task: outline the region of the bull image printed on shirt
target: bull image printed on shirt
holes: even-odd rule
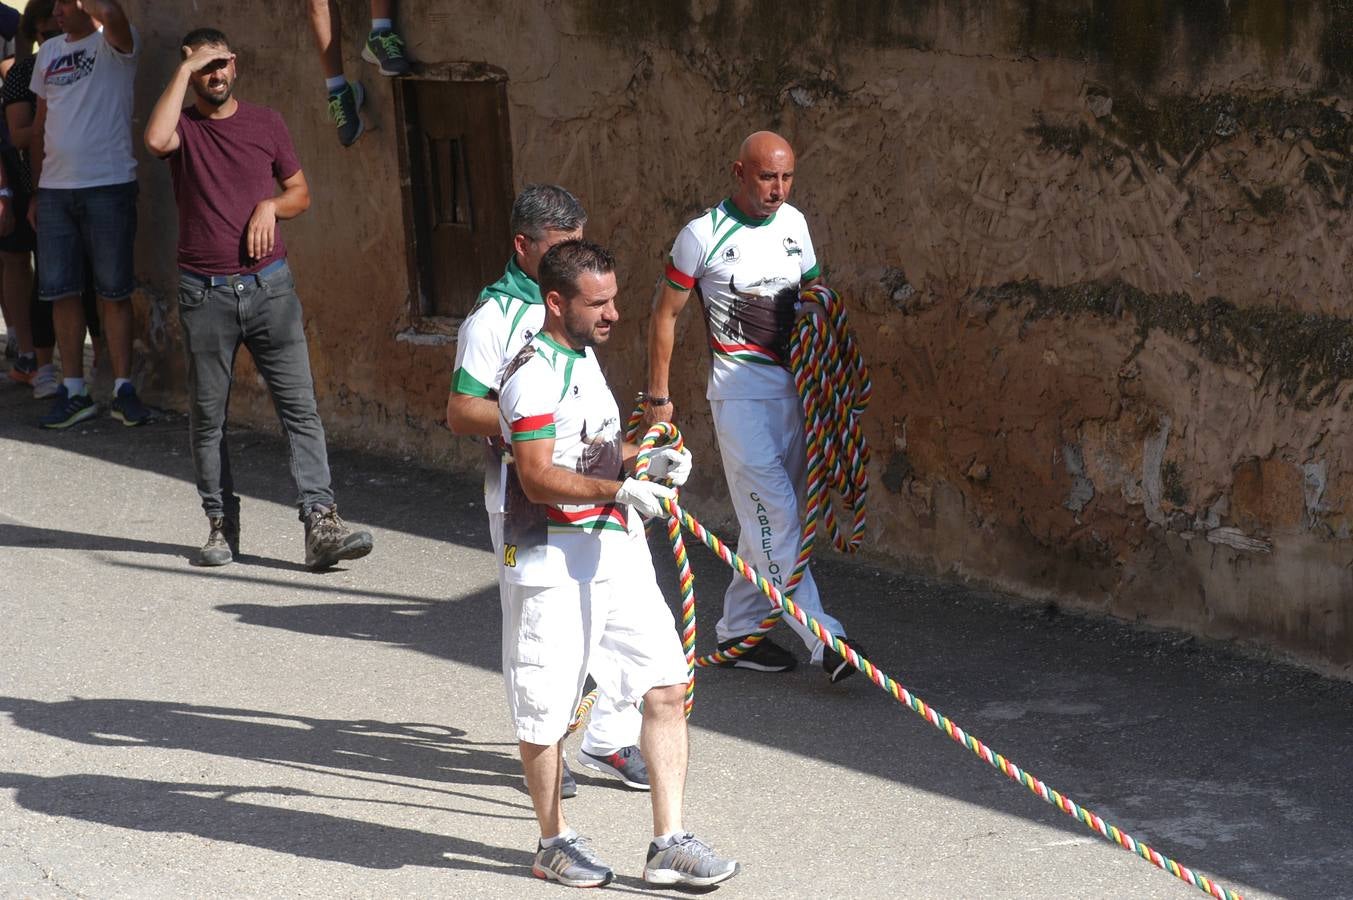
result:
[[[507,395],[518,398],[514,408],[531,414],[516,421],[517,428],[548,422],[541,433],[554,438],[553,463],[583,475],[616,481],[622,472],[623,448],[618,409],[593,356],[564,350],[551,342],[540,339],[524,348],[504,369],[502,381]],[[628,508],[621,504],[534,504],[524,493],[514,465],[507,466],[504,497],[504,544],[512,549],[513,561],[503,560],[510,569],[546,559],[538,554],[549,546],[570,554],[607,533],[628,533]],[[596,548],[588,548],[584,555],[595,556]],[[545,398],[557,398],[557,403],[539,402]]]
[[[798,300],[799,286],[782,277],[770,277],[756,280],[744,285],[738,285],[735,278],[730,278],[728,291],[735,299],[725,305],[716,298],[706,300],[711,328],[711,340],[714,351],[735,355],[756,350],[766,351],[771,358],[768,362],[783,365],[788,361],[790,339],[795,319],[795,306]]]
[[[710,306],[709,317],[713,327],[716,352],[719,344],[749,346],[769,352],[776,363],[783,365],[789,361],[789,340],[794,328],[794,306],[798,301],[798,284],[792,284],[782,277],[767,277],[739,287],[734,279],[728,279],[728,292],[735,298],[726,311],[718,309],[717,302]],[[723,331],[723,339],[717,336]]]

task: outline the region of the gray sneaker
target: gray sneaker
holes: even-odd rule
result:
[[[605,755],[595,755],[581,749],[578,754],[578,759],[585,767],[617,779],[632,789],[646,791],[650,789],[648,772],[638,746],[633,745]]]
[[[601,887],[611,882],[614,872],[597,857],[587,838],[576,834],[568,840],[550,847],[539,846],[532,865],[532,873],[538,878],[557,881],[565,886],[576,887]]]
[[[339,561],[361,558],[371,552],[373,545],[371,533],[364,531],[352,531],[337,513],[336,506],[331,507],[315,506],[305,518],[306,566],[314,571],[331,567]]]
[[[739,873],[740,865],[737,861],[720,857],[711,848],[696,837],[693,833],[687,832],[679,837],[665,849],[659,849],[654,842],[650,844],[648,858],[643,871],[643,879],[647,884],[664,885],[682,885],[699,887],[715,885],[727,880]]]
[[[226,535],[226,519],[222,516],[209,517],[209,535],[207,540],[192,560],[192,565],[207,567],[223,566],[232,562],[233,558],[232,550]]]

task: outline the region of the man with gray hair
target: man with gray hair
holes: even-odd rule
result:
[[[547,251],[563,241],[581,238],[587,215],[578,200],[561,186],[532,184],[525,187],[514,202],[511,218],[514,251],[501,278],[483,289],[476,305],[459,330],[454,373],[446,410],[448,427],[457,434],[483,437],[486,449],[485,502],[495,554],[501,560],[503,545],[503,499],[507,449],[500,436],[498,397],[500,371],[541,329],[546,315],[537,277],[540,261]],[[649,790],[648,773],[637,743],[643,717],[632,704],[619,709],[611,699],[602,694],[594,705],[578,756],[586,767],[616,778],[632,789]],[[573,797],[577,786],[565,765],[563,796]],[[503,587],[500,565],[500,598]]]

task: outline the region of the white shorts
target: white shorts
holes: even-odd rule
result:
[[[674,618],[657,587],[647,551],[633,560],[630,569],[606,580],[584,584],[572,582],[550,587],[504,584],[503,670],[510,709],[518,740],[548,746],[564,737],[581,696],[590,669],[601,693],[619,707],[636,705],[651,688],[686,683],[688,673]]]

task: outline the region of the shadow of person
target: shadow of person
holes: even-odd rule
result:
[[[170,702],[117,699],[79,699],[52,702],[0,696],[0,713],[8,713],[17,727],[84,744],[121,747],[141,746],[195,751],[209,754],[299,767],[314,766],[342,775],[354,773],[396,776],[469,785],[518,785],[522,774],[512,744],[505,753],[467,739],[463,730],[441,725],[319,718],[254,710],[189,705]]]
[[[268,797],[304,797],[342,799],[286,787],[174,783],[99,774],[80,774],[46,777],[0,771],[0,789],[15,789],[15,803],[32,812],[146,832],[182,833],[319,860],[338,862],[373,869],[395,869],[408,866],[504,871],[514,875],[531,866],[531,852],[498,847],[465,838],[428,833],[371,822],[269,805]]]
[[[18,548],[45,548],[93,551],[132,552],[180,556],[186,560],[196,553],[197,548],[186,545],[149,540],[71,531],[0,522],[0,546]]]
[[[144,539],[63,530],[0,522],[0,547],[65,549],[100,553],[145,553],[175,556],[190,564],[197,556],[199,547]],[[247,566],[301,572],[312,571],[300,562],[269,558],[246,553],[239,556],[236,562]],[[325,571],[342,571],[340,568]]]
[[[217,606],[216,611],[231,615],[242,624],[283,629],[299,633],[386,643],[415,650],[436,657],[470,664],[489,671],[499,671],[501,663],[499,640],[501,616],[495,587],[451,602],[383,603],[359,602],[280,605],[263,603],[236,603]]]

